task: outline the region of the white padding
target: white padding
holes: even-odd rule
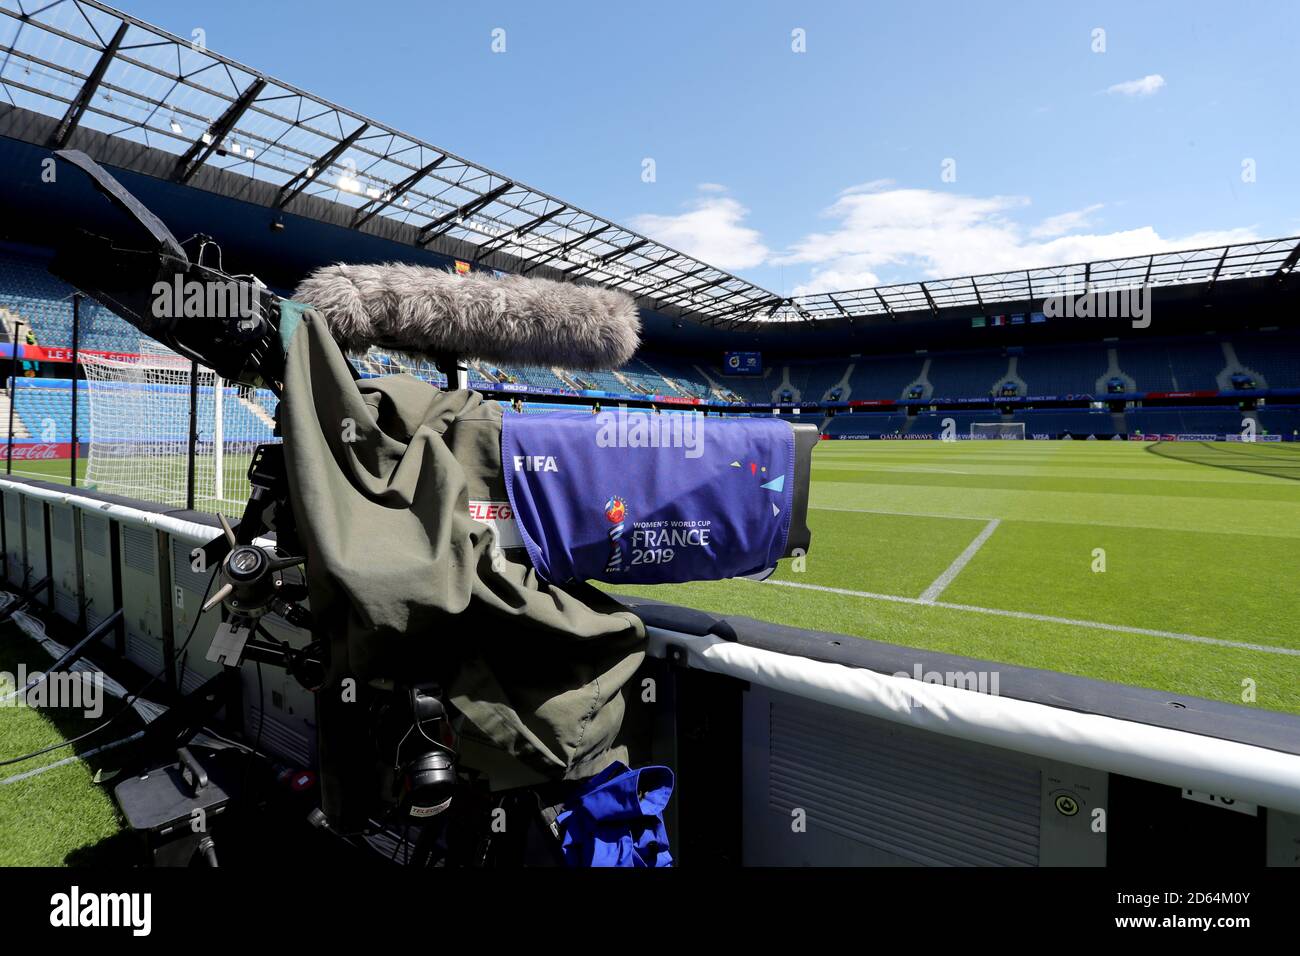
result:
[[[122,523],[161,530],[178,539],[197,544],[206,544],[220,534],[220,528],[201,523],[182,520],[170,515],[145,511],[80,495],[71,489],[67,491],[48,489],[0,479],[0,488],[33,498],[69,505],[108,516]],[[274,542],[264,537],[258,537],[254,543],[265,546],[273,546]]]
[[[685,649],[690,667],[729,676],[800,697],[935,733],[1082,766],[1228,797],[1300,814],[1300,756],[1218,738],[941,685],[754,648],[710,636],[691,636],[649,627],[651,654],[665,657],[668,644]]]

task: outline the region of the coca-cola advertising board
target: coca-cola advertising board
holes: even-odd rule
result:
[[[72,442],[51,443],[31,442],[15,442],[12,447],[12,459],[16,461],[22,460],[29,461],[70,459],[72,451]],[[79,456],[84,456],[87,448],[83,442],[79,451]],[[4,454],[8,455],[8,449],[4,448]]]

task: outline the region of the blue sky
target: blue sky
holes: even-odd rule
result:
[[[572,3],[318,2],[118,0],[130,13],[184,36],[201,26],[209,48],[627,225],[784,294],[1032,266],[1300,233],[1300,113],[1295,80],[1300,3],[1122,3],[784,3],[738,2]],[[492,31],[504,29],[505,52],[492,52]],[[792,50],[796,29],[804,31],[805,53]],[[642,180],[646,158],[654,159],[654,182]]]

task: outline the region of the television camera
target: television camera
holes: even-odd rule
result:
[[[629,296],[602,288],[515,277],[466,276],[413,265],[336,265],[317,270],[289,300],[250,275],[226,273],[217,243],[202,235],[180,243],[163,222],[86,154],[64,149],[55,156],[85,175],[116,212],[114,228],[73,229],[50,269],[147,335],[232,382],[270,389],[280,400],[275,429],[285,442],[259,445],[249,468],[251,495],[236,524],[219,515],[221,534],[194,552],[195,566],[213,569],[217,587],[202,607],[224,616],[206,656],[226,669],[153,729],[151,759],[172,758],[199,801],[207,772],[189,744],[200,726],[222,706],[223,678],[250,661],[281,666],[318,696],[322,806],[312,814],[319,825],[350,840],[392,826],[418,828],[412,861],[426,865],[519,863],[521,848],[494,843],[484,823],[495,783],[461,761],[461,738],[482,706],[504,707],[482,679],[472,691],[457,690],[458,675],[472,655],[462,636],[449,660],[413,641],[386,644],[370,656],[347,708],[336,703],[345,654],[370,633],[325,611],[320,597],[342,589],[320,530],[321,506],[303,502],[305,488],[314,500],[342,486],[294,471],[295,428],[282,413],[288,402],[298,413],[331,396],[294,393],[293,356],[307,334],[317,335],[312,367],[333,360],[357,384],[361,375],[338,356],[373,346],[426,358],[448,377],[447,394],[468,396],[465,358],[578,368],[615,368],[629,360],[638,345],[639,317]],[[583,413],[503,416],[489,485],[510,502],[516,529],[493,528],[490,569],[465,559],[466,581],[488,582],[485,602],[513,588],[507,612],[537,617],[528,601],[539,588],[589,630],[600,623],[617,644],[605,684],[626,682],[639,659],[642,625],[584,582],[656,583],[770,573],[779,558],[807,552],[808,479],[816,429],[774,419],[708,423],[709,456],[691,467],[715,469],[686,489],[663,478],[682,469],[671,441],[628,438],[647,424]],[[509,795],[535,810],[559,860],[557,815],[577,782],[600,768],[574,759],[527,773]],[[117,793],[128,819],[148,819],[159,794],[134,785]],[[314,636],[307,648],[292,649],[262,626],[270,613]],[[522,709],[506,664],[497,656],[485,669],[511,709]],[[526,720],[514,739],[486,738],[517,756],[534,725]],[[449,601],[450,612],[419,618],[449,628],[466,604]],[[348,379],[312,379],[309,390],[347,391]],[[406,392],[393,391],[367,406],[379,417]],[[610,739],[620,729],[621,705],[608,699]],[[466,557],[439,552],[421,557],[433,566]],[[395,570],[417,558],[397,550],[386,555]],[[543,622],[551,630],[581,629],[562,618]],[[470,522],[470,539],[477,548],[482,526]],[[477,396],[456,406],[455,414],[477,406]],[[172,776],[159,774],[158,787],[175,786]],[[535,680],[578,681],[571,673]],[[608,483],[589,501],[586,488]]]

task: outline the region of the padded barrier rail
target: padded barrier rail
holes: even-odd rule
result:
[[[1219,738],[931,683],[751,647],[709,635],[696,636],[649,627],[650,654],[665,658],[672,646],[686,651],[686,665],[852,711],[943,735],[1142,779],[1234,798],[1293,813],[1300,813],[1300,756]]]
[[[0,489],[59,504],[66,504],[113,518],[125,524],[161,530],[173,537],[198,545],[208,543],[220,534],[219,526],[188,521],[166,514],[149,512],[114,503],[106,502],[79,495],[72,491],[64,492],[6,480],[0,478]],[[260,545],[273,545],[274,541],[264,538],[259,538],[254,542]]]
[[[708,635],[697,636],[650,627],[650,653],[665,658],[670,646],[684,649],[689,667],[727,676],[852,711],[947,736],[1170,785],[1224,795],[1293,813],[1300,813],[1300,756],[1215,737],[914,680],[752,647]],[[124,523],[160,530],[188,543],[205,544],[217,535],[213,526],[56,490],[0,479],[0,489],[105,515]]]

